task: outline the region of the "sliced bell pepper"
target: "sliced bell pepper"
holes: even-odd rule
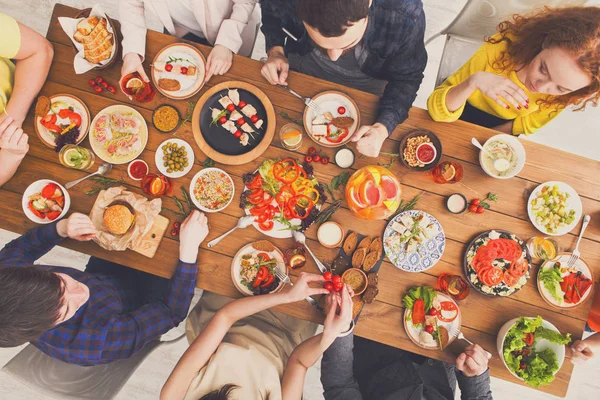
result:
[[[268,277],[261,283],[260,287],[262,288],[266,288],[270,286],[274,281],[275,279],[273,274],[269,273]]]
[[[254,177],[251,181],[247,186],[250,189],[258,189],[262,187],[263,183],[262,176],[258,173],[256,173]]]
[[[281,187],[279,192],[276,197],[276,201],[280,206],[284,206],[291,198],[295,197],[296,194],[292,187],[288,185],[285,185]]]
[[[268,269],[265,266],[261,266],[258,271],[254,281],[253,283],[253,287],[256,288],[257,287],[268,277],[269,273]]]
[[[299,195],[289,200],[288,205],[293,216],[295,218],[303,219],[307,217],[314,205],[314,202],[307,196],[303,195]]]
[[[298,171],[298,168],[295,164],[294,166],[290,166],[288,167],[278,174],[274,174],[275,178],[279,181],[287,185],[291,184],[292,183],[298,179],[300,175]]]
[[[332,122],[327,125],[327,134],[326,138],[329,142],[334,143],[339,143],[347,137],[350,131],[346,128],[339,128],[334,126]],[[332,127],[336,129],[332,129],[332,128]]]

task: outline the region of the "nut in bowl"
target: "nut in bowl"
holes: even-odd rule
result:
[[[189,191],[193,202],[197,207],[203,211],[212,213],[221,211],[229,205],[233,199],[235,190],[233,181],[230,175],[218,168],[205,168],[197,173],[191,181]]]
[[[492,137],[485,142],[483,146],[485,152],[481,151],[479,155],[479,161],[481,166],[485,173],[492,177],[499,179],[508,179],[517,175],[523,168],[525,164],[526,156],[525,149],[519,140],[512,135],[504,134],[500,134]]]
[[[33,183],[25,190],[22,200],[22,207],[25,214],[31,221],[40,224],[48,224],[63,217],[67,212],[70,206],[70,196],[64,187],[56,182],[48,179],[43,179]]]
[[[162,174],[170,178],[179,178],[185,176],[192,168],[194,164],[194,153],[192,147],[185,141],[181,139],[168,139],[160,144],[155,154],[155,162],[158,169]]]

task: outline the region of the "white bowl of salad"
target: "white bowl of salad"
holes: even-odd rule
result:
[[[543,320],[541,316],[534,317],[522,317],[513,319],[504,324],[497,335],[497,350],[505,366],[515,377],[536,388],[550,384],[561,367],[565,358],[565,345],[571,341],[570,334],[562,335],[554,325],[547,321]]]
[[[572,187],[565,183],[557,181],[550,181],[541,184],[533,190],[528,200],[528,215],[532,223],[539,231],[551,236],[558,236],[566,234],[572,230],[578,223],[582,214],[582,203],[580,197]]]
[[[514,136],[506,134],[499,134],[490,138],[484,143],[483,148],[494,158],[490,158],[485,152],[480,151],[479,160],[481,166],[485,173],[492,177],[499,179],[509,179],[517,175],[524,168],[526,157],[526,153],[524,148],[520,141]]]

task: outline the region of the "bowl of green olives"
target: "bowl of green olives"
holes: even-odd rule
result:
[[[162,174],[170,178],[177,178],[185,176],[191,169],[194,163],[194,153],[192,147],[185,141],[181,139],[168,139],[160,144],[155,154],[155,162],[158,169]]]

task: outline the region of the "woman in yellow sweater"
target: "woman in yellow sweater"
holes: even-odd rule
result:
[[[486,39],[486,43],[464,65],[433,92],[428,99],[428,111],[433,120],[441,122],[452,122],[460,119],[515,135],[531,134],[554,118],[568,106],[574,106],[575,110],[583,110],[588,103],[596,106],[600,97],[600,7],[570,7],[557,9],[545,8],[530,16],[515,16],[512,20],[503,22],[498,26],[499,33]]]

